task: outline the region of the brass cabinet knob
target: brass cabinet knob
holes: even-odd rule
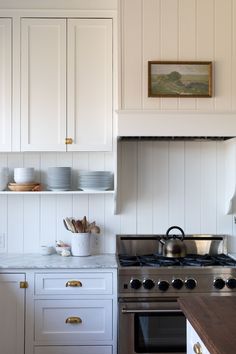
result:
[[[199,342],[198,342],[194,344],[193,349],[194,353],[199,354],[203,354],[202,349],[202,348]]]
[[[73,143],[73,139],[71,138],[65,138],[65,144],[72,144]]]
[[[67,281],[66,286],[67,287],[82,287],[82,283],[80,281],[76,280],[69,280],[71,281]]]
[[[65,323],[70,324],[78,324],[82,323],[82,319],[79,317],[68,317],[65,321]]]

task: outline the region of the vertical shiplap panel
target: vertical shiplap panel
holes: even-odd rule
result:
[[[104,240],[104,252],[107,253],[115,253],[116,249],[116,235],[121,233],[120,232],[120,216],[114,214],[114,210],[115,202],[114,200],[115,196],[113,195],[105,195],[104,218],[104,233],[105,231]],[[114,164],[115,158],[114,153],[108,153],[110,152],[106,153],[105,154],[105,170],[110,171],[114,171]]]
[[[196,10],[196,0],[180,0],[179,3],[179,60],[186,60],[191,61],[195,60],[196,54],[196,20],[195,16]],[[191,110],[196,108],[196,99],[190,98],[179,98],[179,110],[191,109]]]
[[[214,43],[214,17],[215,19],[214,10],[214,0],[197,0],[196,5],[196,27],[197,31],[196,36],[196,59],[200,61],[213,61],[213,97],[215,96],[214,88],[215,76],[215,63],[214,52],[215,48]],[[214,98],[201,98],[197,100],[197,110],[214,110]]]
[[[41,198],[40,220],[40,246],[45,245],[54,245],[57,238],[57,217],[56,210],[57,203],[56,196],[52,195],[42,195]]]
[[[89,169],[92,170],[104,170],[105,168],[105,160],[104,153],[96,152],[92,152],[94,153],[89,153]]]
[[[94,253],[100,253],[104,251],[104,222],[105,218],[104,214],[105,206],[105,200],[104,195],[95,195],[91,194],[89,197],[89,213],[88,217],[90,222],[95,221],[98,226],[100,227],[101,231],[101,235],[97,235],[92,237],[92,248]],[[89,153],[89,170],[105,170],[105,160],[104,153],[95,152],[93,153]]]
[[[8,228],[7,226],[8,232],[8,244],[7,246],[8,252],[13,253],[19,253],[23,252],[24,248],[24,230],[23,226],[24,212],[24,197],[20,195],[9,195],[8,198]]]
[[[37,192],[35,192],[35,196],[28,195],[24,196],[24,213],[22,223],[23,221],[24,229],[24,251],[25,253],[30,252],[39,252],[40,242],[40,196],[37,195]]]
[[[185,145],[185,232],[190,234],[193,233],[200,233],[201,229],[201,142],[186,142]]]
[[[89,168],[89,153],[85,152],[73,152],[73,158],[72,165],[74,170],[73,173],[73,183],[76,188],[78,185],[78,174],[79,170],[88,170]],[[87,216],[88,215],[89,207],[89,199],[88,195],[73,195],[72,204],[73,205],[72,209],[73,215],[77,218],[81,218],[86,215]]]
[[[160,7],[161,0],[144,0],[143,3],[143,109],[160,109],[160,99],[148,98],[148,61],[160,60],[161,55],[160,50],[160,30],[161,26],[160,19],[161,18]]]
[[[33,167],[35,170],[35,182],[40,182],[40,162],[41,164],[40,158],[40,154],[38,153],[24,153],[23,157],[24,159],[24,167]]]
[[[232,89],[232,95],[231,100],[232,108],[231,106],[232,111],[235,111],[236,109],[236,64],[235,66],[236,60],[236,2],[233,0],[232,1],[232,20],[233,18],[232,27],[232,37],[231,41],[232,51],[232,68],[231,72],[232,78],[231,77]]]
[[[9,195],[8,200],[8,211],[7,209],[8,217],[8,243],[7,247],[9,252],[23,252],[24,240],[23,215],[24,217],[24,197],[19,195]],[[8,154],[8,165],[10,172],[10,180],[14,182],[13,176],[15,166],[16,167],[23,167],[24,165],[23,154],[17,153]]]
[[[216,206],[217,194],[216,171],[217,173],[216,164],[216,143],[212,142],[203,142],[201,149],[201,233],[216,233],[216,213],[217,215]]]
[[[75,218],[76,217],[72,212],[72,196],[70,195],[60,195],[56,196],[57,201],[56,216],[56,240],[61,240],[67,243],[71,243],[71,239],[72,233],[66,230],[63,223],[63,219],[66,217],[71,217]]]
[[[120,175],[121,179],[120,192],[120,206],[121,228],[121,233],[126,234],[133,233],[137,233],[137,223],[136,225],[137,217],[136,213],[137,203],[137,169],[138,165],[137,156],[137,142],[122,142],[121,149],[121,167]]]
[[[3,253],[8,251],[7,247],[8,243],[8,197],[3,195],[0,198],[0,235],[2,238],[2,244],[0,248],[0,253]]]
[[[116,249],[116,235],[121,233],[120,224],[120,216],[118,215],[114,215],[114,196],[112,195],[106,195],[105,198],[105,225],[104,248],[104,252],[107,253],[115,253]]]
[[[121,16],[122,24],[122,56],[122,76],[121,80],[122,90],[122,109],[141,109],[142,105],[142,56],[141,58],[142,50],[142,20],[142,0],[122,0],[122,12]]]
[[[92,236],[91,245],[93,252],[98,254],[100,253],[104,253],[105,232],[104,228],[105,220],[104,210],[105,212],[104,202],[105,196],[103,195],[90,195],[89,198],[89,213],[88,218],[89,222],[91,222],[95,221],[96,223],[100,228],[100,234],[95,234]]]
[[[226,215],[225,212],[225,189],[226,181],[225,174],[229,172],[225,169],[225,151],[224,144],[221,142],[217,142],[216,146],[217,160],[216,182],[217,184],[217,198],[216,202],[217,212],[216,218],[217,216],[217,233],[220,234],[232,234],[233,230],[232,229],[232,215]]]
[[[232,54],[232,50],[231,46],[232,42],[232,35],[231,31],[232,29],[231,14],[232,10],[231,1],[215,0],[215,106],[216,110],[227,110],[231,109],[231,84]]]
[[[138,185],[137,208],[137,233],[140,234],[144,233],[152,234],[153,230],[153,215],[152,211],[153,207],[153,173],[152,146],[152,142],[143,141],[138,143],[138,172],[137,170],[138,178]]]
[[[35,252],[39,251],[40,235],[40,197],[36,195],[34,196],[24,196],[24,217],[23,221],[24,227],[24,252]],[[35,170],[35,182],[40,182],[40,153],[24,153],[24,167],[33,167]]]
[[[179,40],[178,25],[178,0],[161,0],[161,60],[165,61],[166,60],[178,60],[178,44]],[[178,107],[178,99],[172,98],[161,98],[161,106],[163,110],[176,110]]]
[[[169,148],[168,150],[169,142],[162,142],[154,141],[153,144],[153,233],[157,234],[160,233],[165,233],[169,226],[168,211],[168,203],[169,187],[168,183],[169,167]]]
[[[7,196],[1,195],[0,198],[0,236],[2,239],[2,243],[0,247],[0,253],[2,253],[7,252],[8,232],[7,225],[9,224],[7,223],[8,217],[8,200]],[[7,154],[5,153],[1,153],[0,156],[0,167],[8,167],[8,161]]]
[[[185,188],[184,189],[185,183],[184,177],[185,163],[185,155],[184,142],[170,142],[169,145],[169,225],[177,225],[184,228],[185,222],[185,206],[184,204],[185,200],[184,196]]]

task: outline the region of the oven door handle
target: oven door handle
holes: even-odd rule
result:
[[[127,314],[144,313],[182,313],[182,310],[178,309],[172,309],[174,310],[168,309],[129,309],[122,309],[121,313],[122,312],[123,314]]]

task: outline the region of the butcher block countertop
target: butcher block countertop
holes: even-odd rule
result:
[[[229,297],[227,296],[222,297],[220,296],[192,296],[187,298],[179,298],[178,301],[183,312],[211,354],[236,354],[236,296]]]

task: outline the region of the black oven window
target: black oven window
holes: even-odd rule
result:
[[[186,352],[186,320],[183,313],[165,312],[163,313],[147,313],[135,314],[134,338],[135,342],[135,353],[182,353]]]

